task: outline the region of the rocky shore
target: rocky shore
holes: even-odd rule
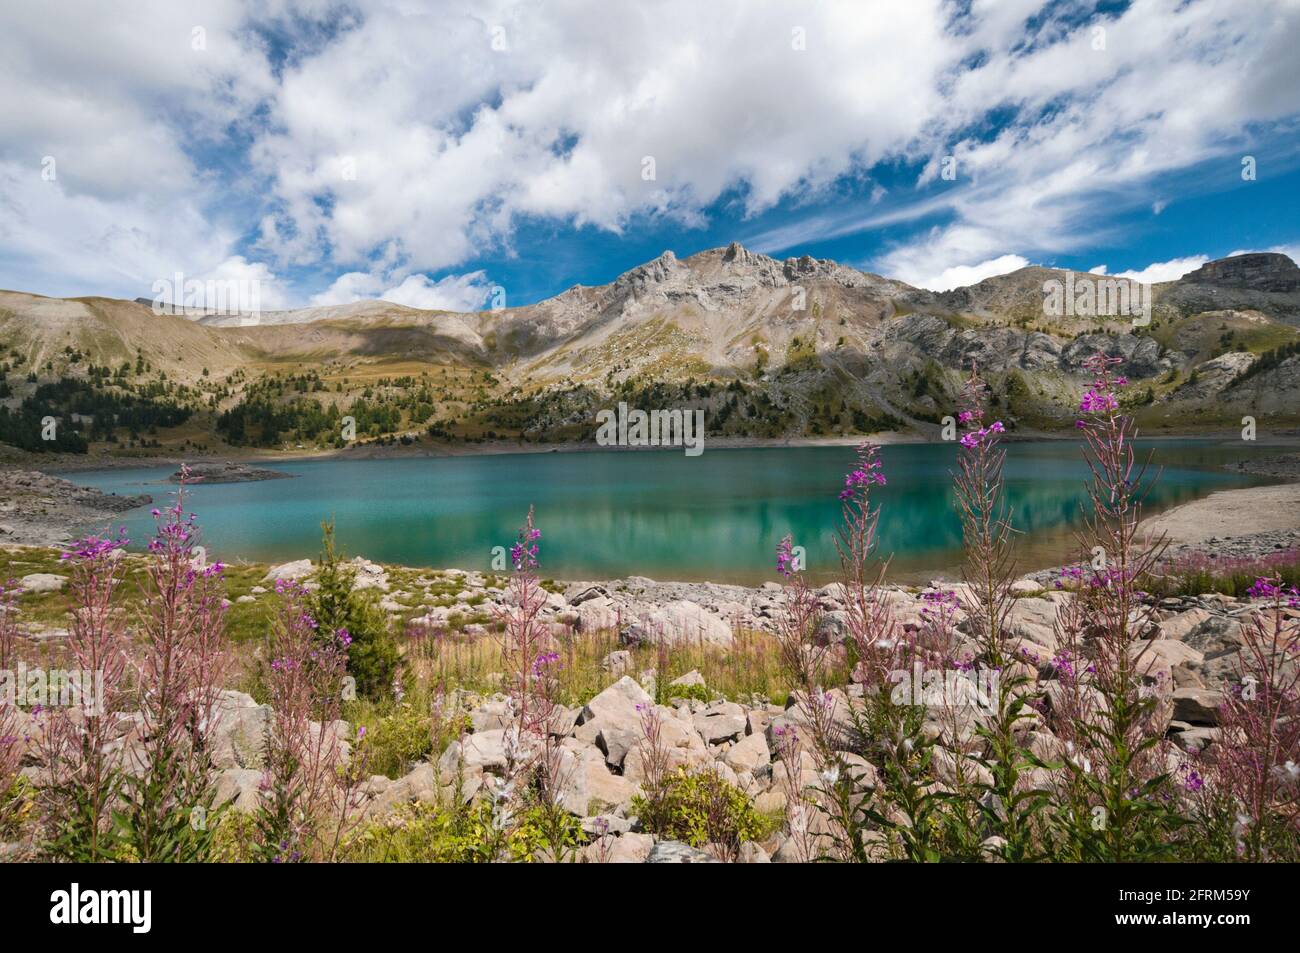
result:
[[[556,712],[552,732],[559,740],[558,804],[577,819],[590,840],[580,850],[592,862],[713,862],[710,853],[652,834],[637,815],[634,800],[645,789],[646,711],[656,711],[670,768],[708,769],[744,792],[759,813],[780,817],[792,792],[814,790],[820,783],[817,767],[807,750],[794,761],[783,760],[777,736],[787,729],[805,730],[809,715],[797,692],[782,704],[758,696],[740,699],[718,697],[697,671],[675,678],[671,684],[689,691],[657,693],[655,669],[634,670],[629,652],[615,649],[602,662],[609,683],[586,702]],[[1249,600],[1210,595],[1164,600],[1132,649],[1147,682],[1158,696],[1170,771],[1178,771],[1190,755],[1218,743],[1219,706],[1240,665],[1244,628],[1263,606]],[[457,796],[468,799],[499,789],[507,769],[511,713],[506,695],[479,695],[456,688],[445,704],[465,718],[466,732],[400,776],[372,775],[364,784],[358,809],[365,822],[402,826],[412,805],[445,804]],[[626,644],[647,637],[646,620],[616,617],[619,610],[675,597],[657,608],[662,633],[725,643],[723,611],[742,607],[755,619],[771,621],[784,611],[784,595],[772,586],[740,593],[736,587],[692,587],[631,579],[622,585],[575,583],[551,597],[545,615],[554,622],[572,618],[580,630],[615,625]],[[239,812],[255,810],[262,796],[266,731],[275,712],[241,691],[223,692],[215,746],[217,796]],[[1073,597],[1066,592],[1038,591],[1022,580],[1020,596],[1008,620],[1006,646],[1020,675],[1048,700],[1060,687],[1053,659],[1060,647],[1054,625],[1058,609]],[[970,745],[990,715],[977,706],[957,702],[961,709],[930,705],[924,730],[943,737],[958,723]],[[739,861],[759,863],[801,861],[801,844],[779,830],[742,848]],[[1036,712],[1018,729],[1020,740],[1045,762],[1062,761],[1066,748]],[[920,625],[921,593],[891,588],[884,592],[900,627]],[[847,730],[849,713],[863,701],[856,687],[833,690],[836,730]],[[845,754],[865,795],[880,783],[875,767],[858,755]],[[817,592],[823,611],[832,617],[843,610],[843,591],[833,584]],[[1028,783],[1048,792],[1062,781],[1059,769],[1034,768]],[[383,590],[391,584],[381,568],[361,566],[365,586]],[[962,756],[941,744],[934,754],[941,778]],[[499,599],[501,592],[462,572],[466,592]],[[140,719],[126,715],[120,745],[139,745]],[[356,731],[344,721],[313,729],[333,731],[345,747]],[[272,569],[273,577],[310,579],[301,563]],[[845,636],[831,626],[822,635],[832,644]],[[677,598],[687,594],[706,601],[702,605]],[[1287,609],[1288,619],[1300,619],[1300,611]],[[958,609],[957,631],[965,628]]]
[[[104,493],[97,489],[79,486],[61,478],[31,470],[7,469],[0,472],[0,543],[43,546],[61,546],[72,540],[79,528],[105,525],[122,512],[153,502],[150,495],[122,496]]]
[[[188,464],[188,482],[202,482],[208,484],[240,483],[292,478],[296,475],[275,470],[255,467],[227,460],[216,462],[196,462]],[[179,469],[168,478],[171,483],[179,483],[183,472]]]

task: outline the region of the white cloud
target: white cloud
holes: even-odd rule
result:
[[[232,257],[238,229],[208,213],[217,200],[230,197],[194,159],[220,147],[229,127],[275,90],[271,71],[259,46],[243,29],[244,11],[240,2],[205,2],[200,12],[190,5],[159,0],[114,5],[87,0],[46,4],[7,4],[0,21],[0,112],[0,284],[62,295],[105,294],[132,297],[148,293],[153,282],[180,271],[197,276],[211,272]],[[194,31],[199,23],[205,31],[198,45]]]
[[[1006,254],[971,265],[959,265],[946,268],[936,274],[930,276],[906,275],[891,275],[918,287],[933,291],[946,291],[954,288],[972,285],[986,278],[1009,273],[1028,266],[1030,262],[1022,256],[1011,254]]]
[[[1202,266],[1211,259],[1204,255],[1196,255],[1150,264],[1139,270],[1126,270],[1114,273],[1114,277],[1124,278],[1146,284],[1152,284],[1176,280]],[[1111,275],[1105,264],[1090,269],[1090,274]]]
[[[1172,179],[1217,157],[1231,160],[1209,167],[1210,188],[1239,184],[1238,158],[1249,126],[1261,127],[1297,111],[1278,92],[1300,83],[1300,65],[1281,51],[1300,33],[1300,5],[1279,0],[1246,8],[1221,0],[1144,0],[1103,21],[1107,36],[1106,50],[1093,50],[1089,28],[1067,29],[1059,15],[1078,11],[1066,4],[1042,18],[1035,42],[1013,51],[988,40],[991,20],[973,32],[970,40],[987,54],[981,66],[954,74],[945,114],[933,117],[934,137],[922,143],[933,159],[922,179],[943,196],[950,223],[905,241],[878,257],[875,270],[888,274],[934,275],[955,264],[974,264],[1008,248],[1039,258],[1084,249],[1098,241],[1115,239],[1112,222],[1126,211],[1146,208]],[[987,138],[964,137],[966,129],[982,129],[989,109],[1015,110],[1020,118]],[[949,186],[937,177],[940,157],[950,154],[957,159],[958,179]],[[851,230],[861,214],[852,209],[830,225],[841,233]],[[998,22],[1005,28],[1016,17],[1004,10]]]
[[[483,270],[459,275],[451,275],[434,282],[425,274],[409,274],[399,283],[384,290],[385,280],[378,275],[360,272],[350,272],[339,277],[326,291],[312,297],[311,305],[333,305],[378,298],[397,304],[426,310],[469,311],[479,310],[490,294],[491,287]]]
[[[872,263],[876,271],[934,285],[1114,239],[1112,221],[1127,209],[1160,210],[1175,178],[1196,167],[1240,182],[1236,156],[1273,123],[1297,115],[1299,6],[1294,0],[1136,0],[1121,12],[1074,23],[1084,4],[975,0],[957,22],[948,0],[769,0],[661,0],[653,5],[581,0],[448,0],[422,5],[400,0],[205,0],[201,7],[169,0],[62,0],[6,7],[0,32],[0,87],[19,92],[0,101],[0,283],[59,293],[135,294],[174,269],[203,275],[235,258],[283,277],[302,265],[342,276],[317,299],[396,294],[409,300],[466,303],[479,288],[425,277],[490,253],[510,253],[517,223],[526,220],[624,230],[641,215],[658,215],[693,228],[722,196],[753,215],[786,198],[816,199],[847,174],[862,180],[878,164],[928,163],[916,190],[895,181],[873,187],[869,202],[833,204],[818,215],[779,224],[747,242],[770,251],[875,227],[943,223],[889,248]],[[58,160],[58,184],[41,181],[36,164],[47,154]],[[957,158],[957,181],[936,178],[944,155]],[[1092,23],[1106,26],[1106,49],[1092,49]],[[194,26],[205,29],[204,50],[194,50]],[[805,50],[791,42],[796,25],[804,31]],[[644,178],[645,157],[654,157],[654,179]],[[492,48],[497,27],[507,48]]]
[[[1277,253],[1285,255],[1298,264],[1300,264],[1300,243],[1287,244],[1277,245],[1264,249],[1265,252]],[[1230,253],[1230,256],[1235,255],[1258,253],[1259,249],[1242,249]]]

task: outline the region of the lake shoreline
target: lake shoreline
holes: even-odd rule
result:
[[[1212,491],[1205,496],[1159,509],[1145,520],[1142,529],[1165,534],[1173,556],[1202,551],[1238,557],[1259,556],[1300,545],[1300,453],[1287,453],[1224,465],[1223,469],[1249,474],[1269,482],[1259,485]],[[6,524],[0,519],[0,543],[57,547],[63,545],[92,522],[106,524],[121,516],[135,501],[124,495],[94,493],[76,506],[49,506],[53,500],[86,493],[87,488],[50,474],[35,483],[29,481],[0,496],[1,508],[9,514],[30,509],[34,517]],[[925,581],[957,578],[959,566],[946,562],[933,565],[897,565],[889,580],[909,585]],[[754,590],[759,584],[751,577],[689,572],[662,585],[739,587]],[[1019,573],[1044,578],[1065,560],[1065,556],[1047,556],[1040,550],[1037,558],[1027,559]],[[430,568],[398,559],[388,563],[414,569]],[[633,576],[606,579],[603,584],[620,584]],[[22,473],[10,467],[0,467],[6,475]],[[816,581],[820,584],[832,577],[820,572]],[[312,554],[296,553],[295,559]],[[339,459],[336,455],[319,459]]]
[[[286,463],[321,460],[376,460],[449,458],[471,456],[497,456],[592,452],[670,452],[676,448],[650,447],[599,447],[592,441],[540,444],[511,441],[494,441],[481,444],[428,444],[421,441],[411,445],[366,443],[340,449],[274,451],[261,448],[227,448],[220,452],[212,451],[132,456],[108,455],[45,455],[25,453],[9,462],[0,461],[0,471],[11,466],[54,474],[95,470],[148,469],[185,463],[228,461],[246,465]],[[868,435],[805,437],[778,439],[743,437],[705,437],[704,449],[781,449],[811,447],[855,447],[866,441],[881,446],[938,443],[923,434],[884,432]],[[1214,442],[1240,442],[1240,431],[1236,429],[1138,435],[1144,441],[1204,440]],[[1007,443],[1079,441],[1076,430],[1009,433],[1005,438]],[[1300,447],[1300,431],[1270,434],[1260,446]]]

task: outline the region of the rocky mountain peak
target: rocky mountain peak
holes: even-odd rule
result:
[[[612,285],[612,291],[616,297],[632,296],[641,297],[655,286],[670,281],[682,266],[672,250],[666,250],[658,257],[619,276]]]
[[[1252,253],[1211,261],[1184,276],[1183,281],[1259,291],[1283,293],[1300,291],[1300,268],[1286,255],[1275,253]]]

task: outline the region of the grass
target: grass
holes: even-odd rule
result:
[[[440,750],[454,735],[454,726],[435,726],[431,714],[435,697],[461,691],[487,696],[501,689],[502,654],[495,617],[482,607],[485,597],[481,592],[466,603],[455,598],[467,586],[463,577],[452,573],[388,566],[389,594],[404,608],[389,615],[403,657],[405,698],[350,702],[343,716],[367,731],[375,772],[397,778],[436,747]],[[665,652],[653,645],[623,646],[615,629],[584,633],[563,625],[555,638],[561,659],[558,702],[578,707],[626,674],[638,678],[653,671],[655,677],[643,679],[661,704],[684,698],[699,701],[722,698],[748,703],[757,696],[781,704],[787,696],[774,637],[764,632],[736,629],[734,645],[724,648],[706,644],[681,644]],[[258,563],[227,565],[224,574],[227,600],[226,631],[236,660],[231,686],[264,701],[259,658],[277,606],[277,596],[265,578],[269,567]],[[32,573],[68,574],[56,548],[10,547],[0,549],[0,579],[19,579]],[[69,593],[65,591],[22,594],[20,608],[24,625],[45,630],[66,629],[69,623]],[[126,555],[119,604],[130,619],[141,606],[146,578],[143,556]],[[463,611],[452,614],[445,629],[429,634],[409,623],[436,606],[463,606]],[[673,680],[694,670],[702,675],[706,686],[671,686]],[[489,574],[483,576],[486,587],[504,587],[505,578]],[[606,657],[621,649],[623,665],[606,666]],[[469,635],[464,631],[471,624],[483,625],[488,634]],[[548,579],[541,584],[551,592],[563,587]],[[59,651],[56,642],[47,644],[44,651]]]
[[[1212,559],[1201,553],[1167,560],[1158,567],[1158,573],[1148,578],[1144,583],[1146,590],[1156,597],[1191,596],[1214,593],[1240,598],[1247,596],[1248,591],[1259,577],[1280,577],[1284,587],[1300,586],[1300,549],[1289,549],[1266,556],[1254,558],[1223,557]]]

